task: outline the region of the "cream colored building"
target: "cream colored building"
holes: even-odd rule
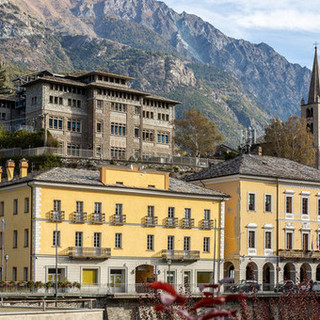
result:
[[[224,193],[203,188],[172,178],[166,173],[110,168],[103,168],[99,171],[81,169],[55,168],[27,176],[22,172],[22,177],[0,182],[0,200],[1,216],[6,222],[3,251],[9,255],[6,271],[8,280],[32,280],[46,282],[55,279],[56,245],[58,252],[58,276],[60,280],[66,278],[70,281],[79,281],[82,285],[82,291],[132,293],[143,291],[146,284],[156,279],[169,282],[179,287],[190,287],[196,293],[200,284],[210,282],[214,268],[216,281],[223,276],[224,246],[224,212],[225,202],[229,197]],[[13,163],[8,162],[8,172],[12,177]],[[216,254],[215,267],[213,263],[214,253],[214,245]],[[217,223],[214,231],[214,219]]]
[[[275,283],[290,279],[300,283],[306,279],[320,280],[320,251],[319,247],[320,235],[320,171],[286,159],[255,155],[242,155],[236,158],[226,161],[204,170],[189,177],[188,180],[212,189],[228,193],[232,198],[226,203],[225,224],[225,257],[224,268],[225,276],[232,276],[236,281],[256,279],[265,291],[273,290]]]

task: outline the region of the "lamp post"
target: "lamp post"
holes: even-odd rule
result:
[[[7,253],[4,257],[5,261],[6,261],[5,272],[5,282],[7,279],[7,265],[9,257]]]
[[[214,285],[215,281],[215,277],[216,261],[216,219],[214,219],[214,239],[213,244],[214,242],[213,255],[213,269],[212,282]]]
[[[58,219],[59,211],[57,211],[56,214],[56,227],[55,234],[56,232],[55,241],[55,293],[56,305],[57,307],[58,291]]]

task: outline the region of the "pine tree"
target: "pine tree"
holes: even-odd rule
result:
[[[6,74],[6,69],[4,67],[3,63],[0,62],[0,94],[5,95],[11,94],[12,92],[12,91],[6,84],[6,79],[7,81]]]

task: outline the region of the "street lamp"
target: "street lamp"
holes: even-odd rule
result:
[[[5,261],[6,261],[5,272],[5,282],[7,279],[7,265],[9,257],[7,253],[4,257]]]

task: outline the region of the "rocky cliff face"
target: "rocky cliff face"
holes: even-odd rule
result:
[[[162,2],[149,0],[0,0],[0,58],[22,69],[37,69],[48,68],[55,71],[78,69],[87,70],[102,68],[132,76],[138,79],[132,83],[134,87],[164,95],[182,101],[182,105],[177,108],[177,116],[181,115],[183,109],[187,107],[197,107],[214,120],[226,136],[228,142],[235,146],[238,141],[238,130],[245,126],[254,125],[261,134],[270,117],[278,116],[285,118],[293,113],[299,113],[299,104],[301,97],[306,95],[310,74],[309,70],[298,65],[290,63],[266,44],[253,44],[247,41],[229,38],[211,25],[198,17],[184,12],[180,14],[171,9]]]

